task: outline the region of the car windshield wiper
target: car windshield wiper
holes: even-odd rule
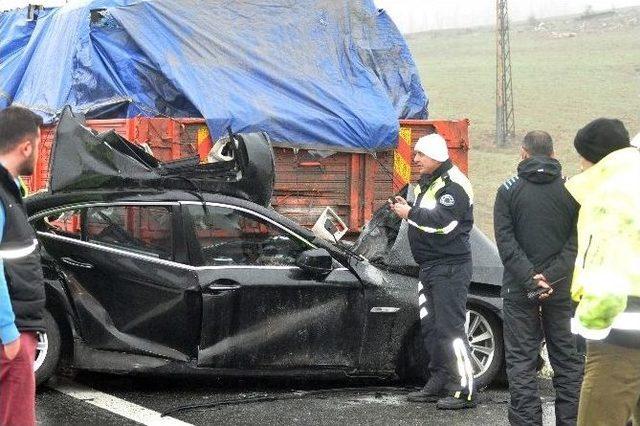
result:
[[[339,248],[343,251],[347,253],[347,254],[360,260],[368,260],[355,251],[350,247],[336,239],[334,235],[334,246],[338,247]]]

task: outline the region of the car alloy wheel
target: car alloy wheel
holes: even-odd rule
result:
[[[467,322],[465,326],[471,350],[470,359],[474,373],[474,377],[478,377],[486,373],[492,364],[495,355],[496,345],[496,337],[492,328],[488,320],[481,312],[471,309],[468,312]]]
[[[55,374],[61,354],[61,337],[59,328],[54,318],[48,310],[45,310],[43,314],[44,328],[45,332],[37,332],[37,341],[34,364],[34,370],[36,378],[36,384],[40,385],[44,383]]]
[[[48,338],[46,333],[38,332],[37,335],[38,342],[36,348],[36,354],[34,364],[34,373],[41,367],[45,360],[48,352],[49,345]]]

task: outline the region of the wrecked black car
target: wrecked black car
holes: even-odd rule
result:
[[[94,134],[67,110],[59,123],[48,192],[27,198],[27,207],[40,242],[47,291],[46,333],[41,334],[36,363],[39,384],[55,373],[59,364],[78,369],[117,373],[248,375],[403,378],[412,380],[424,375],[426,355],[421,351],[417,297],[417,270],[408,251],[405,222],[393,221],[381,208],[354,245],[325,240],[269,208],[270,185],[247,184],[254,179],[273,183],[273,159],[268,138],[265,134],[229,135],[229,154],[224,164],[164,164],[113,133]],[[477,230],[473,231],[474,275],[469,298],[468,330],[475,373],[480,386],[491,381],[503,366],[499,289],[502,269],[494,246]]]

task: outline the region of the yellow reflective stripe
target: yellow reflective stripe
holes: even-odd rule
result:
[[[474,196],[472,186],[468,178],[456,167],[452,167],[448,173],[451,180],[452,181],[462,186],[464,190],[467,194],[469,198],[470,205],[472,205],[474,200]]]
[[[25,257],[33,252],[36,248],[38,243],[35,238],[30,246],[14,249],[0,249],[0,258],[5,259],[15,259]]]
[[[434,210],[437,205],[435,198],[431,198],[427,196],[429,194],[425,194],[425,195],[421,200],[419,207],[424,208],[428,210]]]
[[[612,328],[610,327],[604,329],[594,330],[586,328],[580,321],[578,318],[574,317],[571,320],[571,332],[574,334],[578,334],[588,339],[593,340],[601,340],[606,338],[609,334]]]
[[[21,196],[22,194],[23,198],[28,196],[29,194],[28,186],[26,184],[24,180],[19,175],[18,180],[20,184]]]
[[[467,397],[468,401],[472,399],[474,377],[473,376],[473,369],[465,346],[461,338],[456,338],[453,342],[454,351],[458,368],[458,371],[461,377],[461,386],[464,390],[465,386],[468,390]]]
[[[453,231],[457,226],[459,222],[457,221],[452,221],[446,226],[442,228],[433,228],[425,226],[421,226],[408,218],[408,223],[413,226],[427,233],[436,234],[447,234]]]
[[[458,168],[454,166],[447,173],[451,181],[460,185],[466,193],[469,198],[470,205],[473,205],[474,197],[472,186],[468,179]],[[443,188],[446,184],[443,178],[439,177],[429,187],[423,197],[423,202],[425,198],[427,199],[436,201],[436,193]],[[419,184],[414,187],[414,197],[417,199],[422,190]]]
[[[634,312],[624,312],[615,317],[611,326],[603,329],[590,329],[584,326],[577,317],[571,318],[571,329],[573,334],[579,334],[587,339],[596,340],[602,340],[609,336],[612,329],[630,331],[640,331],[640,313]]]
[[[417,199],[420,194],[421,190],[421,188],[419,184],[416,184],[414,188],[414,198]]]
[[[616,317],[612,325],[612,328],[622,330],[640,330],[640,313],[636,312],[623,312]]]
[[[445,186],[445,182],[442,178],[441,176],[434,181],[428,189],[425,195],[425,198],[427,195],[431,199],[436,200],[436,193]]]
[[[456,363],[459,375],[460,375],[460,385],[463,389],[467,387],[468,383],[467,382],[467,376],[462,353],[461,354],[459,346],[461,343],[464,349],[464,346],[461,339],[455,339],[453,343],[454,353],[456,356]],[[459,398],[459,395],[455,397]]]

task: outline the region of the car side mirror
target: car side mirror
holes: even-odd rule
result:
[[[316,249],[306,250],[300,254],[296,260],[296,265],[302,269],[314,275],[323,277],[329,274],[333,269],[333,260],[329,252],[323,248],[318,248]]]

